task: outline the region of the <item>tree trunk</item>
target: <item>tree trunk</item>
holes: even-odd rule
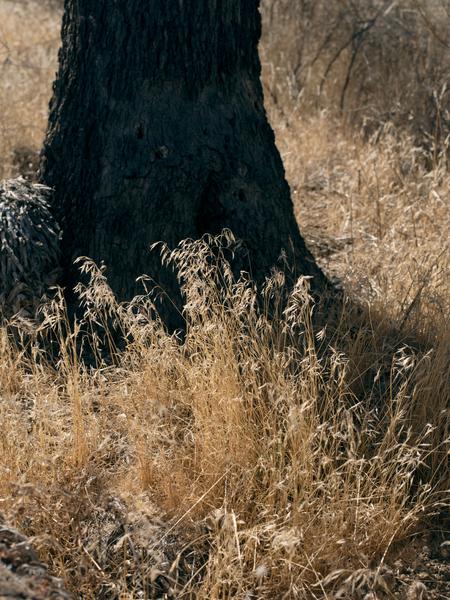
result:
[[[76,281],[72,261],[79,256],[88,256],[107,265],[108,282],[121,300],[143,292],[135,278],[145,272],[174,292],[174,281],[161,267],[159,257],[149,251],[151,243],[162,240],[173,246],[186,237],[196,238],[228,228],[245,243],[246,253],[237,266],[250,272],[256,280],[261,280],[275,263],[283,249],[299,274],[313,275],[317,289],[326,281],[300,237],[282,164],[264,108],[257,48],[261,26],[257,0],[79,0],[65,0],[60,65],[50,109],[48,133],[42,155],[41,179],[55,190],[54,211],[64,230],[63,243],[67,285]]]

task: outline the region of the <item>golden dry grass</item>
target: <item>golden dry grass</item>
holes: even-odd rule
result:
[[[186,244],[169,257],[185,277],[188,331],[183,343],[168,335],[159,323],[146,318],[153,310],[147,298],[137,299],[132,307],[117,306],[101,274],[88,264],[93,285],[84,291],[86,320],[69,333],[62,301],[49,306],[40,335],[57,337],[61,351],[57,368],[33,338],[22,345],[0,331],[0,510],[32,537],[44,557],[78,598],[123,598],[171,597],[204,599],[247,598],[364,598],[405,597],[408,586],[388,569],[398,560],[411,561],[411,541],[429,530],[443,530],[448,484],[448,278],[445,248],[450,230],[446,206],[450,185],[445,156],[434,156],[431,170],[409,133],[388,126],[368,141],[324,110],[299,116],[298,108],[287,103],[284,111],[271,102],[268,107],[286,167],[300,226],[328,272],[341,278],[350,295],[365,306],[360,311],[345,306],[339,319],[320,331],[314,328],[305,281],[300,281],[281,319],[270,321],[256,303],[250,283],[220,276],[211,262],[207,243]],[[45,123],[45,109],[54,68],[58,15],[34,3],[0,2],[0,40],[7,35],[11,56],[30,58],[37,69],[4,68],[0,81],[0,102],[5,118],[2,122],[3,175],[11,172],[8,156],[17,143],[39,147]],[[88,335],[91,323],[112,321],[134,341],[111,361],[102,358],[101,345],[115,343]],[[92,346],[95,367],[78,362],[77,340],[83,339]],[[283,283],[276,278],[266,287],[266,303],[275,303]]]
[[[2,158],[0,165],[0,179],[17,174],[15,166],[15,151],[25,147],[38,152],[45,131],[50,87],[50,83],[56,71],[57,59],[57,49],[59,41],[60,15],[49,7],[45,2],[35,2],[2,0],[0,4],[0,152]]]
[[[303,121],[295,122],[285,129],[278,120],[277,141],[285,160],[287,176],[294,194],[296,213],[301,229],[321,259],[324,268],[344,279],[346,288],[365,301],[369,301],[397,320],[413,320],[416,333],[446,316],[448,309],[449,194],[450,182],[445,156],[438,160],[432,170],[424,167],[423,150],[415,146],[408,133],[400,133],[387,127],[373,139],[366,142],[344,129],[324,114]]]

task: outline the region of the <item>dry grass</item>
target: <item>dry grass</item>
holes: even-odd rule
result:
[[[285,160],[287,176],[293,190],[296,213],[302,231],[318,255],[325,269],[344,280],[347,289],[364,301],[369,301],[398,322],[410,324],[415,332],[437,326],[448,312],[448,251],[449,229],[448,198],[450,190],[450,180],[444,155],[432,169],[425,168],[424,151],[413,144],[412,138],[387,126],[375,137],[366,142],[358,135],[352,135],[324,113],[315,117],[291,123],[288,128],[278,121],[277,140]]]
[[[382,124],[391,123],[412,133],[418,145],[431,147],[444,142],[450,132],[448,73],[450,65],[450,0],[337,0],[317,3],[313,0],[267,0],[262,3],[266,27],[264,32],[262,57],[266,70],[266,95],[285,113],[300,108],[302,114],[324,109],[346,123],[361,126],[366,133],[377,131]]]
[[[19,167],[25,166],[24,161],[30,162],[35,159],[34,154],[39,151],[46,125],[50,83],[56,71],[60,16],[45,2],[2,0],[0,4],[0,152],[2,158],[0,165],[0,178],[16,175]]]
[[[31,338],[22,346],[0,331],[0,509],[31,537],[53,569],[79,598],[145,598],[152,597],[207,598],[405,598],[407,589],[390,569],[397,559],[414,560],[408,552],[412,539],[430,530],[443,530],[448,484],[448,283],[445,247],[450,229],[445,204],[450,185],[445,152],[425,155],[410,133],[387,125],[369,140],[349,129],[329,110],[311,111],[299,118],[298,105],[267,104],[293,191],[299,223],[326,269],[342,279],[350,294],[363,302],[362,312],[344,306],[340,319],[319,331],[314,329],[306,283],[300,280],[286,312],[271,322],[259,307],[251,284],[228,277],[226,265],[210,259],[207,241],[186,244],[167,256],[185,281],[188,333],[183,343],[167,334],[157,320],[147,318],[155,312],[149,297],[138,299],[129,307],[116,305],[100,272],[87,264],[93,284],[82,292],[86,307],[86,319],[69,332],[62,301],[49,306],[40,336],[57,338],[60,351],[57,367]],[[10,137],[2,136],[2,148],[13,149],[17,143],[39,147],[54,54],[34,51],[32,57],[42,57],[42,71],[11,69],[2,72],[0,102],[9,121]],[[57,17],[31,2],[25,5],[0,0],[1,34],[19,57],[30,42],[55,40]],[[30,127],[28,97],[41,101],[40,133]],[[283,282],[276,278],[268,284],[263,307],[274,306]],[[115,354],[110,322],[130,340],[125,352]],[[80,341],[90,345],[94,366],[83,365],[78,359]],[[112,349],[113,360],[103,358],[103,348]],[[14,102],[5,90],[18,88]],[[4,174],[12,169],[5,159]]]

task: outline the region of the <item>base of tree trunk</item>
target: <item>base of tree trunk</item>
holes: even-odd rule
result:
[[[66,0],[60,68],[51,105],[48,133],[42,157],[41,179],[55,190],[54,210],[63,230],[62,246],[66,285],[72,287],[79,277],[72,264],[81,255],[106,265],[109,283],[121,301],[143,291],[136,278],[145,273],[165,288],[169,295],[177,295],[177,279],[162,266],[159,255],[150,252],[150,245],[161,240],[174,247],[184,238],[199,238],[205,233],[216,234],[228,227],[242,242],[243,251],[234,259],[234,271],[245,270],[260,283],[283,254],[297,275],[311,275],[316,291],[327,283],[299,234],[281,160],[264,108],[257,48],[261,26],[257,0],[226,0],[219,6],[210,0],[153,0],[149,5],[136,0],[121,0],[113,4],[100,0]]]

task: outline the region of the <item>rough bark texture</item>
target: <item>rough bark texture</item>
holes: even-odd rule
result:
[[[325,281],[298,232],[282,164],[264,108],[257,47],[261,28],[258,0],[83,0],[65,0],[59,73],[54,88],[47,138],[42,156],[41,179],[55,190],[55,211],[64,231],[63,246],[66,268],[79,255],[106,262],[109,281],[121,300],[142,291],[134,279],[145,272],[172,289],[174,281],[161,269],[159,257],[149,252],[150,243],[161,240],[173,245],[185,238],[217,233],[226,227],[245,243],[247,254],[238,265],[260,280],[276,262],[283,248],[299,273],[314,275],[318,288]],[[74,273],[69,269],[66,283],[74,283]]]

